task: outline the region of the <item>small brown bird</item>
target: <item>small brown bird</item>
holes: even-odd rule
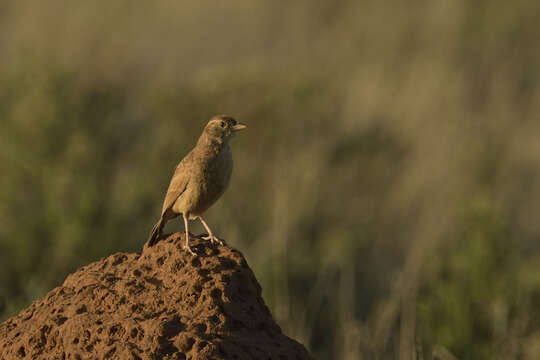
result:
[[[229,143],[237,131],[245,129],[247,125],[237,122],[234,118],[224,115],[217,115],[210,119],[196,145],[181,161],[176,168],[165,197],[160,218],[152,229],[148,242],[149,246],[153,246],[159,239],[166,222],[182,214],[184,222],[186,237],[185,247],[190,254],[195,255],[189,246],[188,220],[199,218],[209,235],[204,238],[213,242],[222,243],[213,233],[201,216],[224,192],[228,185],[233,166],[232,154]]]

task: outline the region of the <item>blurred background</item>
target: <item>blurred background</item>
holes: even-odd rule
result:
[[[208,118],[225,112],[250,126],[233,141],[235,168],[228,192],[205,216],[213,230],[244,253],[263,288],[263,297],[285,333],[306,345],[319,359],[540,359],[540,351],[540,29],[540,2],[523,0],[311,1],[113,1],[17,1],[0,1],[0,321],[14,315],[57,285],[76,268],[115,252],[139,252],[159,214],[165,191],[176,163],[191,149]],[[168,223],[166,232],[183,229],[181,220]],[[193,233],[204,232],[194,221]]]

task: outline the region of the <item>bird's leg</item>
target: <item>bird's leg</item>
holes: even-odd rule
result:
[[[204,227],[208,233],[208,236],[202,237],[205,240],[209,240],[213,243],[216,242],[220,244],[221,245],[223,245],[223,242],[218,238],[214,236],[210,228],[200,215],[198,217]]]
[[[189,246],[189,238],[188,223],[188,219],[185,213],[182,213],[183,221],[184,219],[185,231],[186,241],[185,246],[186,250],[192,255],[196,256],[196,255],[191,249]]]

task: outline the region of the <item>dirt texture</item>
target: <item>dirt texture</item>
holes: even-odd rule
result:
[[[183,234],[175,233],[150,248],[145,247],[141,254],[118,253],[83,267],[67,277],[63,284],[49,292],[43,299],[38,300],[18,315],[0,324],[0,360],[23,359],[135,359],[296,359],[311,359],[304,346],[282,334],[261,297],[261,288],[241,253],[227,245],[219,246],[195,237],[189,240],[198,257],[191,256],[183,249],[184,239]]]

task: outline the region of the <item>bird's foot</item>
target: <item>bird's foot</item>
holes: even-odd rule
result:
[[[185,245],[184,247],[191,255],[196,256],[198,255],[193,251],[192,250],[189,246],[190,245]]]
[[[220,245],[223,245],[222,239],[221,241],[218,237],[211,235],[207,235],[200,237],[204,240],[210,240],[212,244],[217,243]]]

